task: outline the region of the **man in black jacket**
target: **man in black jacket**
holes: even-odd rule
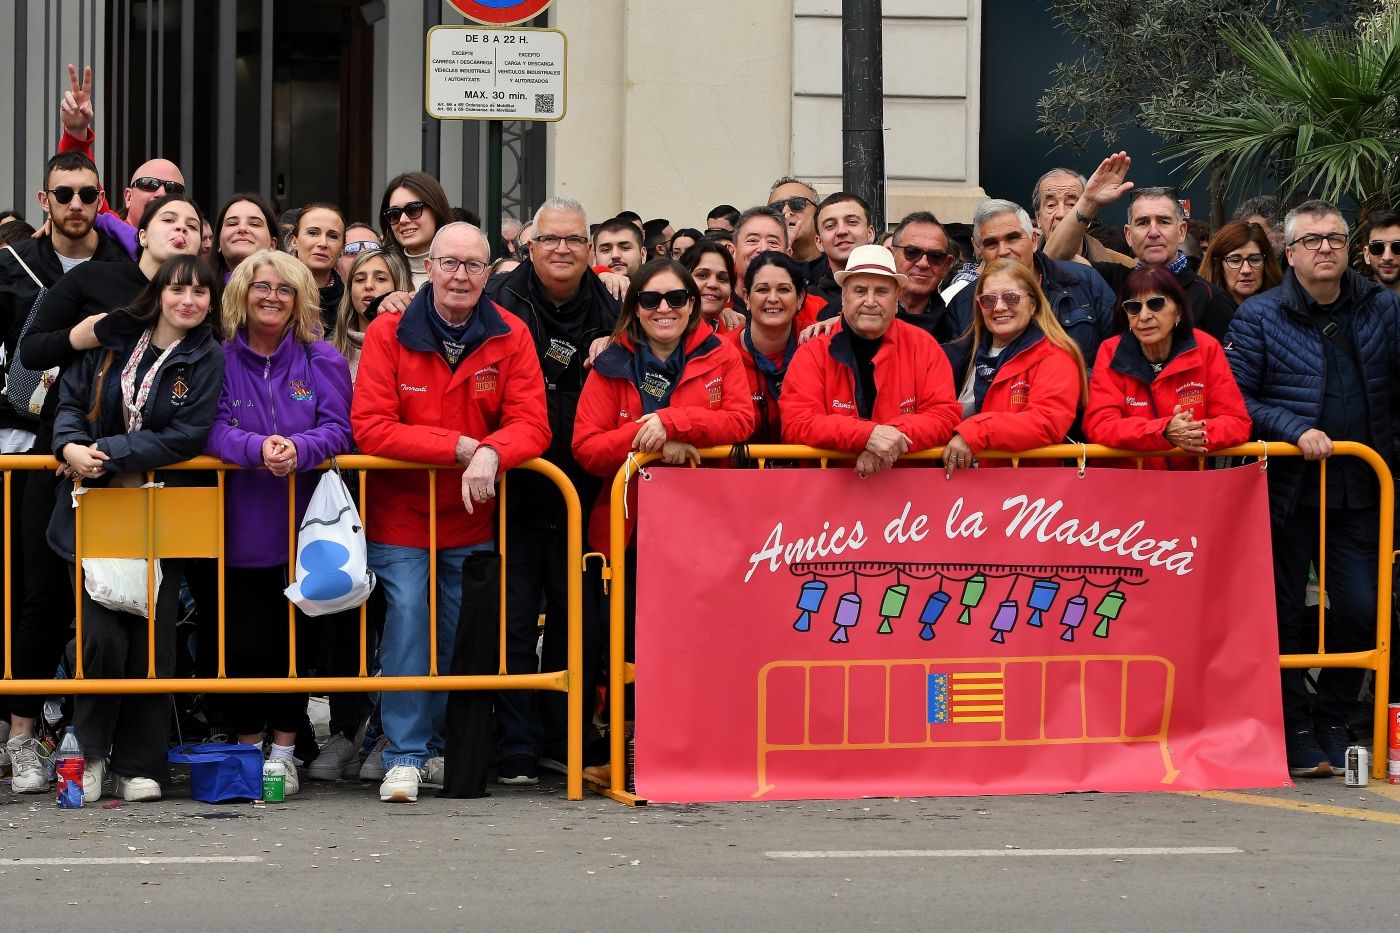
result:
[[[36,196],[49,221],[49,235],[0,250],[0,330],[6,375],[17,351],[18,337],[41,289],[51,288],[66,272],[87,261],[130,262],[124,249],[94,228],[102,191],[97,168],[82,152],[65,152],[52,157],[46,165],[43,188]],[[19,793],[46,792],[50,784],[33,731],[44,698],[16,696],[9,698],[7,755],[0,755],[14,769],[12,788]],[[26,665],[21,655],[31,652],[45,659],[50,672],[67,638],[67,626],[49,618],[36,640],[25,636],[19,598],[25,587],[15,586],[12,595],[17,623],[13,645],[21,669]],[[23,417],[13,402],[0,397],[0,453],[27,453],[34,444],[38,416]],[[19,581],[27,578],[19,564],[25,549],[40,549],[39,557],[52,564],[39,524],[35,534],[18,536],[12,579]],[[53,479],[44,475],[42,490],[33,492],[35,499],[52,498]],[[27,501],[21,490],[10,496],[13,503]],[[27,408],[31,400],[22,398],[17,405]]]
[[[575,414],[591,342],[612,332],[620,305],[589,266],[588,225],[583,207],[572,199],[552,198],[536,212],[527,260],[511,272],[487,282],[486,296],[525,322],[535,340],[545,381],[552,440],[545,458],[565,472],[576,488],[585,511],[595,499],[601,482],[578,466],[571,453]],[[537,618],[543,597],[546,619],[542,660],[544,670],[559,670],[567,665],[567,577],[569,564],[582,556],[567,553],[565,506],[553,482],[522,470],[509,481],[507,504],[507,673],[536,673]],[[497,781],[504,784],[537,784],[539,754],[562,758],[566,722],[564,694],[545,694],[537,717],[533,693],[504,690],[497,695],[496,710],[499,735]],[[593,624],[596,600],[585,593],[585,650],[585,691],[595,682],[603,638]]]
[[[1225,292],[1197,276],[1190,268],[1182,246],[1186,237],[1186,219],[1183,207],[1172,189],[1161,187],[1137,188],[1125,179],[1132,160],[1121,151],[1104,160],[1088,181],[1082,196],[1048,236],[1044,249],[1045,255],[1058,260],[1073,260],[1079,250],[1089,225],[1101,208],[1129,193],[1128,223],[1124,226],[1124,234],[1138,265],[1166,265],[1176,276],[1187,296],[1195,326],[1221,341],[1234,313],[1233,304]],[[1116,294],[1133,267],[1113,261],[1091,263]]]

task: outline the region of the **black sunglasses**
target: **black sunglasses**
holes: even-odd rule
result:
[[[817,206],[815,201],[803,196],[794,196],[788,198],[770,202],[767,206],[780,212],[784,210],[785,208],[795,213],[799,213],[806,209],[807,205]]]
[[[1144,306],[1154,314],[1163,311],[1167,302],[1167,297],[1158,295],[1145,299],[1127,299],[1122,302],[1122,308],[1129,316],[1136,316],[1142,312]]]
[[[678,289],[665,292],[653,291],[642,291],[637,293],[636,299],[639,307],[646,310],[656,310],[663,300],[671,309],[678,309],[684,307],[689,301],[691,296],[688,289]]]
[[[1391,253],[1400,257],[1400,240],[1388,241],[1375,240],[1368,243],[1367,250],[1371,256],[1379,257],[1384,255],[1387,246],[1389,246]]]
[[[409,202],[399,207],[392,207],[385,211],[382,216],[388,225],[392,226],[398,224],[404,215],[413,220],[419,219],[427,206],[426,202],[419,200]]]
[[[182,194],[185,190],[184,184],[176,181],[162,179],[152,176],[143,176],[132,180],[131,187],[150,193],[156,192],[163,187],[167,194],[176,195]]]
[[[941,265],[949,255],[947,251],[938,249],[924,249],[911,245],[896,248],[901,249],[907,262],[913,265],[918,263],[921,258],[927,258],[929,265],[935,267]]]
[[[59,186],[59,187],[47,190],[60,205],[68,205],[76,194],[84,205],[90,205],[97,201],[101,194],[100,189],[94,186],[86,186],[80,189],[75,189],[69,186]]]

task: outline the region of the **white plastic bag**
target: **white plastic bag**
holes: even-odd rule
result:
[[[146,558],[83,558],[84,589],[94,601],[112,610],[144,617],[148,617],[147,562]],[[156,561],[155,590],[159,594],[163,576],[160,561]]]
[[[309,616],[324,615],[359,606],[367,600],[376,583],[374,574],[368,570],[365,531],[354,503],[337,469],[324,474],[312,496],[298,531],[295,581],[284,591],[287,597]]]

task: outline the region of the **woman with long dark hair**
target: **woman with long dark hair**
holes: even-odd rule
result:
[[[143,472],[186,460],[200,453],[215,416],[224,365],[208,316],[218,291],[218,278],[206,262],[194,256],[181,256],[163,263],[131,305],[106,316],[95,328],[100,344],[67,370],[58,387],[59,402],[51,447],[63,463],[59,473],[88,487],[140,485]],[[83,779],[84,802],[98,800],[110,764],[117,794],[129,801],[158,800],[169,775],[166,752],[172,706],[169,694],[136,693],[124,695],[78,694],[74,708],[74,727],[88,764]],[[150,634],[147,619],[102,606],[84,592],[82,653],[85,675],[95,678],[146,677]],[[175,627],[184,561],[162,560],[163,579],[156,597],[154,644],[157,677],[175,676]],[[50,542],[72,565],[74,515],[69,496],[59,496],[50,528]],[[161,481],[178,483],[178,477],[164,474]]]
[[[452,208],[445,192],[438,180],[424,172],[414,171],[401,174],[390,180],[381,199],[380,212],[384,248],[399,255],[408,265],[415,291],[428,281],[424,263],[438,228],[452,222]]]
[[[215,239],[214,268],[221,276],[221,281],[225,283],[243,260],[260,250],[277,248],[279,240],[279,227],[271,207],[263,197],[255,193],[238,193],[229,198],[218,213],[213,229]]]

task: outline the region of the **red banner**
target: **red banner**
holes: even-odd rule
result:
[[[654,469],[640,485],[638,545],[636,784],[639,795],[664,802],[1232,788],[1287,785],[1265,477],[1257,465],[1225,471],[1175,472],[1098,469],[964,470],[948,481],[935,469],[900,469],[862,481],[850,471]]]

